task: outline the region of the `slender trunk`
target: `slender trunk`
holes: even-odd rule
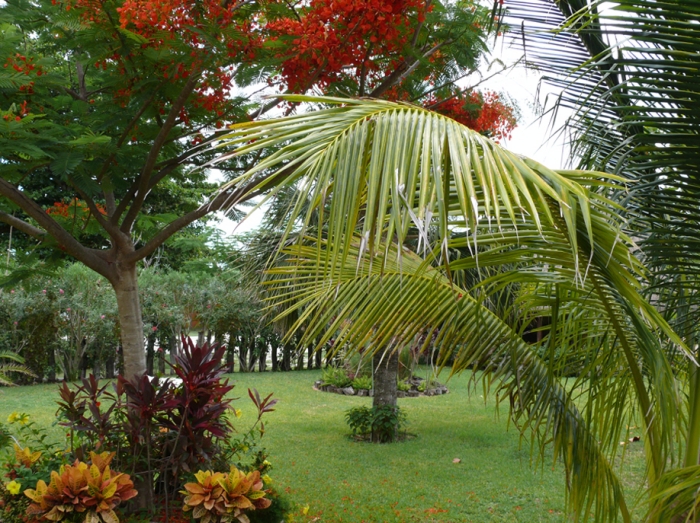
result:
[[[315,361],[314,368],[316,369],[320,369],[322,364],[322,352],[323,348],[321,346],[315,353]]]
[[[234,370],[235,364],[235,340],[236,338],[234,332],[229,335],[228,347],[226,352],[227,356],[227,369],[229,373],[233,373],[235,369]]]
[[[256,361],[257,363],[257,358],[258,354],[256,348],[256,338],[252,336],[250,343],[248,351],[249,351],[249,361],[246,369],[250,372],[254,372],[255,366]]]
[[[384,353],[384,351],[380,351],[373,357],[373,408],[389,406],[393,408],[397,408],[397,382],[399,362],[399,354],[397,350],[390,353]],[[372,432],[372,441],[377,442],[394,441],[397,435],[396,430],[393,435],[387,433],[385,429]]]
[[[379,351],[373,358],[373,388],[374,392],[373,401],[373,406],[376,407],[388,405],[393,406],[397,406],[397,381],[399,361],[398,351],[385,355],[383,351]]]
[[[290,343],[285,343],[283,347],[283,351],[282,370],[285,371],[291,371],[291,355],[292,349]]]
[[[310,370],[313,368],[313,349],[314,349],[313,345],[309,345],[307,351],[307,369]]]
[[[207,332],[206,339],[206,343],[209,345],[211,345],[213,334],[211,330],[208,330]]]
[[[298,348],[297,353],[297,358],[295,370],[303,370],[304,368],[304,352],[303,348]]]
[[[272,372],[275,372],[279,370],[278,367],[279,367],[278,362],[278,350],[279,346],[276,340],[271,345],[271,356]]]
[[[115,375],[115,364],[116,348],[110,348],[109,351],[110,351],[105,363],[105,377],[108,379],[114,379]]]
[[[239,339],[238,355],[239,361],[239,372],[248,372],[247,365],[247,354],[248,350],[246,337],[242,335]]]
[[[205,331],[202,330],[198,332],[197,345],[199,347],[200,347],[204,344],[205,336]]]
[[[48,380],[51,384],[56,381],[56,364],[57,366],[55,351],[55,347],[51,344],[49,351],[49,355],[48,353],[49,358],[48,365],[49,363],[48,376]]]
[[[260,349],[258,356],[258,368],[259,372],[265,372],[267,369],[267,360],[268,346],[268,342],[266,338],[261,338]]]
[[[156,337],[155,333],[151,333],[147,338],[146,361],[146,369],[147,374],[153,376],[154,374],[154,362],[155,350],[154,352]]]
[[[160,339],[160,346],[157,351],[158,370],[159,376],[165,376],[165,349],[162,345],[163,341],[164,340]]]
[[[138,289],[136,268],[135,264],[127,267],[120,267],[118,272],[119,278],[117,282],[113,284],[116,295],[121,333],[122,348],[124,360],[124,378],[131,379],[143,375],[146,370],[146,359],[144,350],[143,325]]]

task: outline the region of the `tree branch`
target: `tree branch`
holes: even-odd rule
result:
[[[102,275],[112,282],[114,278],[114,272],[105,258],[103,251],[86,248],[52,218],[35,202],[14,186],[0,177],[0,194],[19,206],[27,215],[36,220],[38,224],[64,248],[66,252],[96,272]]]
[[[280,182],[295,172],[297,166],[295,165],[269,174],[247,185],[218,193],[214,199],[185,215],[178,218],[169,224],[148,241],[145,245],[126,257],[126,262],[134,263],[150,255],[171,236],[194,221],[210,213],[250,200],[262,194],[263,190],[248,192],[251,185],[258,185],[264,182],[268,182],[272,179],[278,178]]]
[[[150,176],[155,166],[162,147],[165,143],[170,132],[176,124],[177,117],[189,97],[199,81],[199,71],[193,71],[172,106],[164,123],[155,139],[147,157],[140,176],[139,177],[139,184],[132,203],[121,225],[120,229],[125,233],[129,233],[148,193],[148,188],[150,181]]]
[[[18,230],[38,239],[44,239],[46,235],[46,231],[38,228],[22,220],[4,212],[0,211],[0,221],[8,224]]]

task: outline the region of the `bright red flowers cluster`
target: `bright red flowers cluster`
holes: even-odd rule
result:
[[[342,78],[345,71],[349,70],[359,74],[361,69],[370,72],[377,71],[377,64],[371,59],[376,56],[388,57],[403,49],[409,35],[410,17],[415,17],[420,21],[424,20],[425,13],[429,8],[424,0],[311,0],[306,13],[300,18],[287,18],[271,21],[266,25],[273,38],[291,38],[291,46],[277,56],[283,59],[282,72],[283,79],[290,90],[303,92],[315,84],[324,87]]]
[[[457,121],[462,124],[497,141],[510,138],[511,134],[517,123],[513,108],[502,101],[498,94],[490,91],[482,93],[473,91],[467,95],[461,94],[440,102],[433,97],[424,102],[427,107],[434,106],[434,110]]]
[[[85,201],[75,198],[66,202],[56,202],[46,210],[47,214],[54,216],[73,219],[73,218],[84,219],[88,218],[90,214],[90,211]],[[96,204],[97,209],[102,215],[106,215],[106,210],[101,204]]]

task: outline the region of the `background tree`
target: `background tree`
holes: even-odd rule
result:
[[[194,208],[168,208],[168,190],[179,200],[178,187],[201,189],[205,172],[198,170],[212,155],[196,148],[226,122],[246,121],[260,116],[277,104],[276,100],[257,107],[242,88],[261,81],[274,90],[302,92],[315,89],[336,93],[394,97],[434,104],[434,100],[461,95],[455,81],[475,70],[482,50],[488,11],[474,3],[380,0],[314,1],[301,5],[273,2],[230,2],[178,0],[168,2],[121,0],[10,0],[1,7],[0,59],[5,67],[0,74],[0,206],[0,221],[72,257],[107,279],[116,294],[126,376],[131,377],[146,370],[141,306],[137,281],[137,264],[152,257],[173,234],[214,211],[255,195],[241,187],[231,187],[208,198],[193,198]],[[494,134],[506,134],[514,119],[506,105],[495,106],[491,94],[476,104],[470,95],[463,109],[475,117],[488,113]],[[217,165],[231,178],[256,162],[259,157],[251,155]],[[279,183],[286,175],[280,172],[270,183]],[[64,189],[58,199],[55,187]]]

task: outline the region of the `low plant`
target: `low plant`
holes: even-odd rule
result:
[[[330,385],[341,388],[351,385],[353,379],[348,376],[347,372],[344,368],[328,367],[323,371],[322,378],[323,385]]]
[[[399,380],[397,383],[397,387],[398,391],[406,392],[410,390],[411,386],[407,381],[403,380]]]
[[[195,474],[195,482],[191,482],[184,485],[183,512],[191,512],[194,519],[201,519],[201,523],[229,523],[236,520],[242,523],[250,523],[245,512],[260,509],[264,509],[270,506],[271,501],[265,497],[267,493],[263,488],[263,483],[258,470],[246,474],[232,466],[228,473],[205,471],[200,471]]]
[[[407,420],[406,414],[397,406],[384,405],[386,406],[374,406],[370,408],[365,406],[351,408],[346,413],[346,420],[351,429],[354,436],[366,437],[370,435],[373,442],[382,443],[391,442],[397,440],[401,430],[405,428]]]
[[[351,384],[354,389],[361,390],[372,390],[372,380],[371,376],[359,376],[352,380]]]
[[[121,503],[138,495],[128,474],[113,472],[108,466],[115,454],[106,452],[99,454],[90,452],[91,464],[76,460],[74,464],[62,466],[59,472],[53,471],[48,485],[42,480],[37,481],[36,489],[27,489],[24,494],[32,501],[27,510],[27,515],[34,517],[38,520],[89,523],[120,523],[114,508]]]

